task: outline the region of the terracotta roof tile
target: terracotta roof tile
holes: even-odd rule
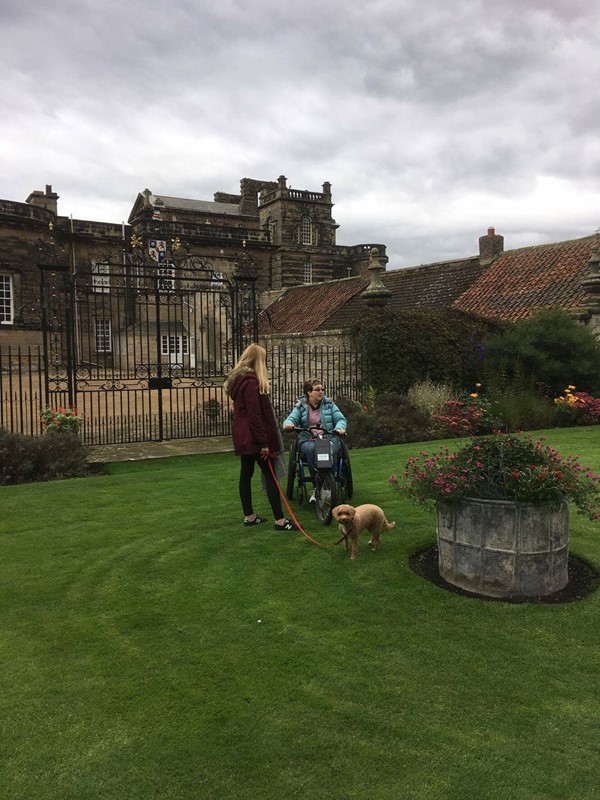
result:
[[[528,317],[532,310],[551,307],[556,305],[566,310],[576,310],[585,304],[585,294],[579,284],[588,270],[587,263],[595,237],[587,237],[582,239],[509,251],[498,257],[477,281],[453,302],[456,308],[483,316],[514,321]]]
[[[426,309],[436,309],[450,306],[455,299],[481,274],[482,269],[479,264],[479,258],[458,261],[444,262],[411,268],[393,270],[381,273],[382,282],[393,294],[386,308],[395,313],[400,313],[405,310]],[[367,308],[358,292],[343,308],[334,313],[321,325],[321,329],[332,329],[348,327],[348,322],[359,316]]]
[[[462,260],[443,262],[407,269],[394,270],[382,275],[382,282],[394,293],[389,307],[395,310],[425,308],[436,308],[447,307],[481,275],[482,271],[478,257]]]
[[[371,281],[366,278],[356,277],[326,283],[300,286],[289,289],[282,297],[261,314],[258,331],[262,335],[275,334],[302,333],[320,330],[331,330],[347,328],[350,322],[363,312],[366,307],[360,295]],[[393,295],[387,307],[396,313],[408,309],[448,307],[482,273],[478,257],[459,261],[447,262],[385,272],[381,274],[383,284],[392,291]]]
[[[396,313],[417,309],[438,309],[451,306],[479,316],[514,321],[527,317],[534,309],[558,306],[567,310],[576,310],[585,305],[585,294],[579,284],[588,271],[587,263],[593,244],[598,243],[598,236],[504,252],[490,266],[482,266],[478,257],[385,272],[381,273],[382,283],[393,292],[387,308]],[[356,277],[326,283],[300,286],[289,289],[282,297],[261,314],[259,327],[260,335],[298,333],[346,328],[366,308],[360,296],[369,283],[369,279]]]
[[[316,284],[304,285],[290,288],[281,297],[262,312],[259,318],[259,335],[267,335],[280,333],[304,333],[317,330],[340,308],[357,293],[365,289],[369,281],[363,278],[356,277]]]

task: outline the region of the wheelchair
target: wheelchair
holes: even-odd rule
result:
[[[308,502],[309,494],[309,487],[313,486],[315,493],[315,510],[318,521],[324,525],[330,525],[332,518],[332,511],[335,506],[349,501],[353,494],[353,482],[349,451],[343,437],[339,437],[341,447],[337,459],[333,454],[330,440],[326,437],[328,432],[321,428],[311,437],[315,442],[315,459],[316,473],[314,482],[307,463],[300,452],[300,443],[297,436],[292,443],[290,450],[286,498],[293,501],[297,492],[298,501],[301,505]],[[306,431],[307,429],[294,426],[295,431]]]

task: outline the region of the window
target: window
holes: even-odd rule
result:
[[[110,287],[109,264],[105,262],[92,261],[92,289],[94,292],[105,293],[110,293]]]
[[[187,355],[189,351],[188,344],[188,337],[171,335],[162,335],[162,355]]]
[[[0,274],[0,324],[8,325],[13,324],[14,309],[13,306],[13,296],[12,275]]]
[[[306,284],[311,284],[313,281],[313,269],[312,264],[309,260],[304,263],[304,277],[303,282]]]
[[[158,288],[160,292],[166,292],[173,291],[175,287],[175,270],[172,262],[167,260],[157,268],[158,282]]]
[[[222,290],[224,287],[224,274],[221,272],[211,272],[211,279],[210,288],[214,290]]]
[[[302,217],[301,226],[301,244],[306,245],[311,245],[313,242],[313,229],[312,220],[310,216],[306,215]]]
[[[111,320],[106,319],[95,320],[96,338],[96,348],[97,352],[103,352],[108,353],[112,352]]]

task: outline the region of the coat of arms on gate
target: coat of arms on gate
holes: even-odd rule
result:
[[[166,257],[166,240],[149,240],[149,253],[152,259],[158,263],[162,263]]]

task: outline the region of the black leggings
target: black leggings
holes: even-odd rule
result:
[[[257,455],[242,455],[240,458],[240,471],[239,490],[243,511],[245,516],[249,516],[253,514],[251,478],[252,479],[257,462],[266,480],[266,490],[268,499],[275,519],[278,520],[283,518],[283,513],[279,491],[268,464],[268,459],[264,459]]]

